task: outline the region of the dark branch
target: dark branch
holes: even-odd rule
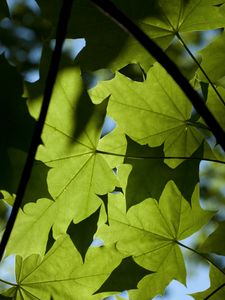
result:
[[[161,64],[177,83],[189,99],[197,112],[204,120],[212,132],[225,152],[225,133],[220,125],[216,120],[209,110],[205,104],[203,100],[199,95],[192,87],[176,65],[169,58],[157,44],[150,38],[137,26],[109,0],[91,0],[101,11],[114,21],[117,25],[137,39],[144,48]]]
[[[40,115],[35,128],[27,158],[22,174],[17,192],[17,195],[9,219],[7,223],[6,228],[1,241],[0,248],[0,260],[2,260],[3,255],[10,236],[18,213],[21,204],[24,196],[25,192],[31,173],[37,149],[41,139],[41,135],[48,109],[59,66],[62,50],[62,46],[66,35],[67,27],[68,23],[73,2],[73,0],[64,0],[60,12],[59,19],[56,32],[56,44],[52,56],[48,74],[47,76]]]

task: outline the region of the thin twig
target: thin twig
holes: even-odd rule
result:
[[[225,152],[225,133],[220,125],[209,110],[200,96],[192,87],[176,65],[151,38],[150,38],[137,26],[109,0],[89,0],[92,2],[106,15],[111,19],[126,32],[127,32],[139,41],[142,46],[162,65],[184,92],[191,102],[195,109],[204,120],[216,138],[217,141]]]
[[[201,253],[196,250],[185,245],[178,241],[175,242],[182,247],[187,249],[191,251],[205,259],[210,263],[222,273],[223,273],[224,276],[225,274],[225,272],[211,259],[207,256],[202,253]]]
[[[28,154],[17,191],[17,195],[8,221],[0,245],[0,260],[2,260],[3,255],[10,236],[18,213],[21,204],[24,196],[25,192],[31,173],[37,149],[39,145],[41,139],[41,135],[48,109],[51,97],[57,74],[59,67],[63,43],[66,36],[67,28],[68,23],[73,2],[73,0],[64,0],[61,8],[57,27],[56,34],[56,44],[52,56],[48,74],[46,80],[45,87],[40,115],[35,128],[30,147]]]
[[[17,284],[15,283],[10,282],[0,278],[0,282],[4,283],[5,284],[13,286],[17,286]]]
[[[225,164],[225,161],[221,161],[221,160],[207,158],[201,157],[195,157],[177,156],[148,156],[130,155],[117,153],[104,151],[96,149],[95,153],[97,153],[105,155],[121,157],[128,159],[140,160],[147,159],[147,160],[150,159],[176,159],[193,160],[197,160],[201,161],[201,160],[218,163]]]
[[[202,67],[201,65],[192,53],[182,38],[178,32],[177,31],[176,35],[179,40],[184,47],[187,52],[194,61],[201,71],[206,78],[208,82],[211,86],[212,88],[215,92],[223,105],[225,105],[225,102],[221,95],[218,91],[217,89],[205,71]]]
[[[201,253],[196,250],[185,245],[178,241],[175,242],[182,247],[187,249],[191,251],[205,259],[217,269],[224,275],[225,275],[225,274],[224,270],[219,267],[214,261],[207,256]],[[204,300],[208,300],[209,299],[216,293],[225,286],[225,283],[222,284],[213,291],[205,298],[204,299]]]

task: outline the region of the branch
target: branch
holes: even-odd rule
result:
[[[40,115],[35,128],[30,147],[28,154],[17,191],[17,195],[8,221],[0,245],[0,260],[2,260],[3,255],[10,236],[18,213],[21,204],[24,196],[25,192],[31,173],[37,149],[39,145],[41,139],[41,135],[48,109],[59,66],[62,50],[63,43],[66,35],[67,27],[72,6],[74,0],[64,0],[60,12],[59,19],[56,32],[56,44],[53,52],[47,77],[45,87]]]
[[[204,120],[216,138],[217,141],[225,152],[225,133],[220,125],[211,113],[205,104],[203,100],[199,95],[192,87],[176,65],[169,58],[157,44],[150,38],[137,26],[125,15],[109,0],[91,0],[101,11],[115,22],[119,26],[139,41],[142,46],[162,65],[184,92],[191,102],[195,109]]]

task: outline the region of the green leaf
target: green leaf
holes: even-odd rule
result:
[[[75,225],[72,221],[67,230],[67,231],[74,245],[77,249],[81,255],[83,260],[84,261],[86,253],[90,245],[93,240],[94,233],[96,232],[98,219],[99,218],[100,208],[98,208],[94,213],[82,221]]]
[[[22,204],[4,256],[16,255],[16,284],[0,279],[4,288],[9,283],[10,289],[1,291],[3,299],[9,297],[15,300],[60,300],[64,299],[93,300],[108,299],[118,291],[126,290],[130,300],[148,300],[164,293],[165,289],[174,279],[186,284],[186,269],[183,256],[180,248],[191,249],[180,241],[196,233],[215,213],[201,209],[199,197],[199,161],[206,159],[224,163],[224,153],[213,137],[202,118],[192,107],[185,95],[167,73],[132,36],[125,32],[88,0],[76,0],[73,4],[65,44],[72,46],[69,51],[64,48],[50,106],[32,171]],[[3,45],[8,61],[1,54],[0,59],[1,138],[0,235],[2,236],[9,211],[8,206],[13,204],[35,124],[39,114],[52,54],[52,44],[56,36],[56,25],[63,0],[35,0],[40,7],[40,12],[23,4],[12,7],[12,19],[5,0],[0,3],[0,28],[9,36],[17,38]],[[211,33],[202,34],[200,30],[219,29],[220,37],[200,52],[202,59],[202,65],[225,100],[224,52],[225,0],[151,0],[145,1],[129,0],[111,0],[126,14],[172,58],[186,75],[195,88],[200,91],[207,105],[221,125],[225,130],[224,107],[199,71],[192,57],[186,55],[185,44],[178,42],[181,37],[191,50],[207,40]],[[219,222],[218,227],[205,241],[198,250],[191,250],[206,260],[214,253],[224,255],[224,222]],[[208,290],[194,295],[198,299],[224,299],[225,280],[223,271],[211,260],[211,286]],[[223,173],[221,167],[220,182],[203,182],[202,198],[216,198],[215,191],[221,189],[218,200],[212,206],[223,205]],[[36,82],[25,83],[26,91],[24,95],[22,76],[29,79],[31,64],[39,71],[40,79]],[[73,63],[74,41],[78,38],[84,38],[86,44]],[[115,128],[104,136],[108,118],[112,118]],[[33,60],[38,46],[42,51],[41,61]],[[99,82],[90,92],[92,103],[85,86],[92,87]],[[116,294],[114,298],[122,299],[122,294]],[[3,261],[3,271],[7,261]]]
[[[138,282],[146,275],[147,275],[151,272],[141,267],[137,264],[136,264],[132,258],[133,257],[128,257],[123,259],[120,265],[115,269],[113,271],[111,274],[96,293],[98,293],[106,291],[121,291],[133,289],[136,289],[137,287]]]
[[[16,253],[22,255],[37,253],[43,254],[45,253],[49,230],[53,225],[53,237],[57,238],[61,233],[65,233],[72,220],[76,223],[78,223],[93,213],[101,205],[102,201],[97,195],[103,195],[114,190],[115,186],[119,185],[117,178],[113,172],[104,155],[96,151],[100,137],[102,124],[105,116],[105,103],[95,106],[95,111],[90,121],[83,132],[78,139],[74,140],[73,136],[74,128],[74,110],[81,95],[83,96],[83,86],[79,69],[66,69],[59,76],[54,91],[42,137],[44,144],[40,146],[36,158],[52,169],[48,173],[47,177],[48,191],[50,196],[46,195],[43,183],[43,190],[38,195],[42,198],[51,196],[54,201],[46,199],[40,199],[34,204],[29,203],[24,206],[24,213],[20,212],[13,234],[7,249],[8,253]],[[41,98],[29,100],[29,109],[36,118],[39,112]],[[38,177],[34,179],[41,181]]]
[[[225,295],[225,274],[224,274],[212,265],[210,271],[210,288],[209,288],[205,291],[193,294],[191,295],[193,296],[195,300],[203,300],[207,299],[214,300],[219,300],[224,299]],[[211,293],[217,289],[222,286],[223,284],[223,288],[220,289],[214,294],[209,298],[207,298]]]
[[[117,70],[130,63],[136,63],[141,64],[143,68],[147,70],[151,64],[153,60],[146,50],[133,38],[132,38],[106,16],[101,13],[94,5],[87,0],[79,0],[74,3],[72,14],[73,17],[70,22],[67,37],[70,38],[85,38],[86,42],[86,46],[79,56],[78,61],[85,70],[94,70],[106,67]],[[126,2],[119,0],[115,1],[116,6],[117,5],[123,10],[135,21],[141,24],[145,17],[147,17],[149,13],[153,14],[152,19],[156,18],[154,14],[158,14],[160,10],[155,0],[150,3],[142,2],[140,6],[136,0],[130,0],[128,6]],[[36,0],[40,7],[43,17],[52,22],[53,29],[55,29],[59,11],[61,4],[61,0],[53,1]],[[168,30],[158,28],[157,26],[148,26],[142,26],[145,32],[154,38],[157,43],[165,50],[173,38]]]
[[[100,198],[95,194],[102,195],[113,190],[117,183],[116,177],[111,169],[102,155],[96,152],[101,133],[101,129],[105,115],[105,110],[106,102],[95,106],[95,111],[90,121],[78,139],[74,140],[73,135],[73,129],[74,113],[78,100],[83,96],[87,97],[83,92],[84,90],[80,72],[77,68],[64,70],[59,76],[54,90],[48,114],[42,136],[44,145],[39,147],[37,158],[45,163],[51,169],[48,174],[47,183],[48,181],[49,191],[58,206],[56,218],[58,225],[53,226],[53,231],[61,232],[67,228],[73,218],[75,223],[82,220],[95,211],[101,203]],[[30,108],[33,113],[37,114],[40,98],[36,101],[32,100]]]
[[[218,37],[206,47],[202,49],[204,50],[199,51],[200,56],[201,55],[202,59],[201,66],[204,70],[209,76],[212,82],[217,83],[219,83],[221,79],[225,76],[225,72],[223,66],[224,61],[225,57],[225,34],[223,33]],[[200,69],[197,73],[198,78],[202,81],[207,82],[209,82],[208,81],[202,73]]]
[[[102,226],[97,233],[97,236],[104,240],[106,243],[117,242],[117,249],[128,256],[132,255],[136,263],[149,270],[157,272],[148,276],[140,282],[139,291],[135,293],[134,299],[138,299],[138,295],[142,295],[144,300],[155,296],[157,292],[162,293],[164,289],[172,279],[176,279],[185,284],[186,277],[186,273],[182,254],[177,243],[178,240],[183,240],[198,230],[209,221],[213,214],[212,212],[203,211],[199,205],[198,189],[196,189],[193,195],[191,207],[188,203],[182,196],[174,183],[171,180],[166,186],[160,198],[159,203],[153,199],[147,199],[140,203],[130,208],[126,215],[126,210],[122,203],[121,194],[116,196],[110,203],[109,210],[109,221],[110,227]],[[152,283],[153,289],[146,290]]]
[[[180,32],[184,32],[198,30],[207,30],[211,29],[220,28],[224,26],[224,20],[223,15],[220,9],[217,5],[222,3],[224,1],[214,0],[197,0],[183,1],[181,0],[177,1],[175,0],[171,1],[167,0],[165,6],[163,5],[163,11],[167,10],[171,14],[166,14],[169,19],[170,24],[176,29]]]
[[[31,299],[50,299],[50,295],[55,299],[73,299],[77,297],[82,300],[92,299],[92,294],[98,289],[107,278],[113,270],[120,263],[122,256],[116,251],[114,246],[109,247],[91,248],[87,255],[85,264],[83,264],[80,254],[78,253],[68,235],[62,235],[54,244],[50,251],[42,258],[41,256],[34,254],[24,259],[17,255],[16,264],[16,276],[18,285],[14,295],[18,299],[30,300]],[[101,299],[99,296],[93,299]]]
[[[209,108],[215,117],[218,122],[219,122],[221,126],[225,131],[225,119],[224,121],[225,108],[224,104],[220,101],[214,91],[210,86],[208,90],[207,104]],[[217,87],[218,92],[219,92],[223,99],[225,99],[225,89],[222,87]]]
[[[23,201],[21,206],[23,207],[26,203],[30,202],[34,202],[41,198],[50,198],[51,200],[51,196],[49,193],[47,183],[47,174],[50,168],[48,168],[42,161],[35,160],[33,166],[32,171],[26,191],[24,196]],[[10,190],[15,192],[17,191],[18,179],[21,177],[24,164],[26,160],[26,152],[13,148],[8,150],[9,155],[9,159],[13,170],[11,178],[10,186]]]
[[[126,153],[127,146],[127,142],[126,137],[122,130],[117,125],[116,128],[108,134],[102,138],[100,140],[98,145],[97,152],[101,153],[104,158],[108,163],[112,169],[116,168],[124,162],[124,158]]]
[[[107,67],[117,70],[130,63],[135,63],[139,64],[147,71],[153,61],[145,49],[134,39],[125,33],[106,16],[103,15],[96,7],[86,0],[79,0],[74,3],[72,14],[73,18],[70,22],[67,38],[78,38],[83,37],[86,41],[86,46],[79,56],[79,61],[84,68],[88,70],[94,70]],[[178,0],[159,0],[141,1],[131,0],[127,1],[119,0],[114,0],[115,5],[123,11],[136,23],[152,38],[164,49],[166,49],[175,35],[177,31],[182,32],[197,30],[204,30],[224,27],[224,18],[216,4],[221,4],[220,0],[192,0],[188,1]],[[49,22],[50,19],[55,29],[59,9],[61,6],[61,0],[53,1],[36,0],[40,7],[43,15]]]
[[[44,255],[48,239],[48,235],[51,227],[55,220],[57,206],[55,202],[48,199],[40,199],[35,203],[29,203],[24,206],[24,209],[19,211],[18,215],[12,235],[7,246],[7,255],[14,254],[18,254],[25,257],[34,253]]]
[[[221,255],[225,255],[225,247],[224,243],[220,242],[222,241],[224,237],[225,227],[225,222],[220,222],[216,230],[211,234],[209,236],[200,248],[199,251],[205,253],[211,253],[209,252],[215,253]]]
[[[177,85],[160,65],[156,63],[148,72],[146,81],[142,83],[133,81],[119,73],[116,74],[115,78],[109,81],[102,82],[95,88],[90,90],[90,94],[94,102],[98,103],[110,95],[108,113],[119,125],[122,130],[130,137],[142,145],[147,143],[151,147],[159,146],[164,142],[164,150],[165,156],[174,157],[186,157],[190,156],[199,148],[203,141],[203,134],[197,129],[200,128],[204,131],[205,126],[199,123],[190,120],[191,116],[192,106],[186,97]],[[168,160],[165,161],[171,167],[175,167],[184,160],[182,159]]]
[[[169,180],[173,180],[177,185],[185,199],[191,202],[191,198],[195,187],[198,182],[199,164],[199,160],[186,160],[174,169],[164,163],[164,157],[163,146],[151,148],[147,146],[142,146],[127,138],[128,142],[127,151],[124,163],[132,165],[132,169],[129,175],[126,187],[126,193],[127,209],[136,204],[139,203],[149,197],[159,200],[162,192],[166,184]],[[199,148],[193,156],[201,157],[203,152]]]

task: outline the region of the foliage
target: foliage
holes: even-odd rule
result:
[[[186,285],[186,268],[182,248],[196,253],[210,265],[211,286],[208,290],[193,294],[194,299],[223,299],[225,292],[225,271],[211,257],[212,252],[225,257],[223,240],[224,224],[216,216],[216,211],[204,210],[200,204],[200,196],[207,195],[206,191],[200,195],[199,180],[199,163],[204,160],[213,162],[222,168],[225,161],[224,153],[200,115],[196,113],[185,94],[168,74],[135,39],[127,34],[87,0],[78,0],[74,2],[67,35],[68,39],[85,38],[86,44],[74,61],[64,52],[32,171],[23,201],[4,256],[16,255],[16,283],[0,278],[2,285],[0,299],[45,299],[98,300],[117,294],[118,299],[122,299],[119,293],[126,290],[132,300],[147,300],[163,293],[173,278]],[[36,43],[42,45],[42,56],[39,67],[40,79],[33,83],[25,81],[21,72],[37,66],[30,61],[24,68],[19,56],[14,55],[20,45],[20,39],[17,45],[5,42],[4,46],[10,55],[1,54],[0,60],[2,108],[1,113],[1,176],[0,229],[3,234],[7,212],[14,202],[36,121],[40,112],[51,53],[51,43],[55,36],[61,0],[51,1],[35,0],[40,9],[40,16],[28,10],[29,22],[21,18],[18,7],[13,13],[8,8],[6,0],[0,3],[0,19],[4,22],[8,19],[34,31]],[[225,1],[213,0],[167,0],[131,1],[114,0],[113,2],[178,63],[182,60],[182,70],[195,89],[202,95],[218,122],[224,128],[224,104],[214,90],[225,100],[224,79],[224,34],[219,30],[219,36],[198,53],[198,58],[184,52],[198,31],[220,29],[225,26]],[[188,247],[182,241],[210,223],[211,218],[218,227],[196,249]],[[107,134],[103,134],[102,128],[109,117],[116,123],[115,128]],[[216,187],[214,193],[218,191],[219,195],[216,209],[220,209],[224,194]],[[102,80],[98,80],[98,72],[102,72]],[[2,23],[0,29],[7,32]],[[202,73],[203,68],[210,80]],[[13,32],[8,28],[9,36]],[[32,45],[26,44],[29,50]]]

